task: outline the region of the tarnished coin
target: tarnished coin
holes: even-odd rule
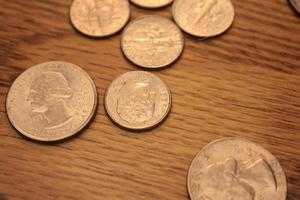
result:
[[[241,138],[225,138],[211,143],[202,149],[194,159],[190,167],[188,175],[188,189],[191,199],[192,200],[263,200],[285,200],[287,189],[285,175],[277,159],[267,150],[261,146],[248,140]]]
[[[73,25],[78,31],[86,35],[93,37],[104,37],[109,36],[121,30],[125,26],[128,21],[130,17],[130,9],[128,0],[74,0],[70,9],[70,18]]]
[[[80,68],[73,64],[59,61],[50,62],[39,64],[30,68],[21,74],[13,83],[8,93],[6,103],[6,109],[8,117],[12,125],[22,134],[30,138],[41,141],[56,141],[66,138],[75,134],[85,127],[92,117],[96,109],[97,101],[97,93],[96,88],[92,80],[87,73]]]
[[[113,81],[106,92],[105,99],[105,107],[108,114],[114,122],[127,129],[138,131],[152,128],[158,125],[165,119],[169,112],[171,107],[171,94],[168,88],[162,80],[156,76],[148,72],[138,71],[131,72],[128,72],[122,75]]]
[[[160,8],[168,5],[174,0],[131,0],[131,2],[141,7],[148,8]]]
[[[298,13],[299,15],[300,13],[300,0],[289,0],[291,4]]]
[[[140,18],[139,18],[132,22],[125,28],[123,32],[121,41],[121,45],[123,52],[127,58],[135,64],[142,67],[149,68],[159,68],[164,67],[174,62],[181,54],[183,50],[184,44],[183,34],[179,28],[170,20],[166,18],[159,16],[145,16]]]
[[[199,37],[210,37],[218,35],[224,32],[232,25],[234,18],[234,7],[231,0],[188,0],[190,1],[182,0],[175,0],[173,4],[172,11],[173,17],[175,21],[181,29],[190,34]]]

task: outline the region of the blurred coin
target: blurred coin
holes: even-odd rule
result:
[[[160,8],[165,6],[171,3],[174,0],[131,0],[131,2],[141,7],[148,8]]]
[[[126,0],[74,0],[70,9],[70,18],[73,25],[78,31],[86,35],[93,37],[102,37],[109,36],[121,30],[126,24],[129,19],[130,15],[130,11],[129,2]]]
[[[134,130],[143,130],[155,127],[163,121],[169,113],[171,106],[171,95],[168,88],[160,78],[148,72],[138,71],[132,71],[134,72],[129,72],[122,75],[113,81],[106,92],[105,99],[105,108],[111,119],[119,125],[127,129]]]
[[[172,11],[173,17],[175,21],[179,26],[183,30],[188,33],[194,36],[201,37],[209,37],[216,36],[224,32],[232,25],[234,18],[234,8],[232,2],[229,0],[188,0],[190,1],[182,0],[175,0],[173,4]]]
[[[190,167],[188,175],[188,189],[191,199],[192,200],[200,200],[205,199],[222,200],[226,199],[237,200],[243,199],[244,200],[285,200],[287,189],[285,175],[278,161],[268,150],[257,144],[242,138],[225,138],[213,142],[209,144],[200,151],[194,159]]]
[[[21,74],[14,82],[11,87],[7,96],[6,105],[6,109],[8,117],[12,125],[22,134],[30,138],[41,141],[55,141],[63,139],[73,135],[77,133],[87,125],[95,111],[97,103],[97,95],[96,88],[92,80],[87,73],[80,68],[73,64],[59,61],[45,63],[39,64],[30,68]]]
[[[135,20],[128,25],[124,30],[122,36],[121,45],[123,52],[127,58],[135,64],[142,67],[149,68],[160,68],[169,65],[175,61],[181,54],[183,50],[184,44],[183,34],[179,28],[170,20],[166,18],[159,16],[145,16]]]
[[[300,13],[300,0],[289,0],[291,4],[298,13],[299,15]]]

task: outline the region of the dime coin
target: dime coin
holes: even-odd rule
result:
[[[168,5],[174,0],[131,0],[131,2],[141,7],[148,8],[160,8]]]
[[[226,31],[232,25],[234,18],[234,8],[231,0],[188,0],[190,1],[182,0],[175,0],[173,4],[172,11],[173,17],[175,21],[181,29],[190,34],[199,37],[209,37],[216,36]]]
[[[75,134],[85,127],[92,117],[96,109],[97,101],[97,93],[96,88],[92,80],[87,73],[80,68],[73,64],[59,61],[50,62],[39,64],[28,69],[17,78],[12,85],[8,93],[6,101],[6,109],[8,117],[12,125],[22,134],[30,138],[41,141],[56,141],[66,138]]]
[[[290,2],[291,4],[298,13],[299,15],[300,13],[300,0],[290,0]]]
[[[129,2],[126,0],[74,0],[70,9],[70,18],[73,25],[78,31],[86,35],[93,37],[105,37],[114,34],[122,29],[126,24],[130,17],[130,11]]]
[[[191,199],[192,200],[222,200],[226,199],[237,200],[243,199],[244,200],[285,200],[287,189],[285,175],[278,161],[268,150],[257,144],[242,138],[225,138],[211,143],[202,149],[194,159],[189,170],[188,177],[188,189]]]
[[[170,20],[166,18],[158,16],[146,16],[137,19],[129,24],[124,30],[122,36],[121,45],[123,52],[127,58],[135,64],[142,67],[149,68],[159,68],[164,67],[170,64],[176,60],[181,54],[183,50],[184,44],[183,34],[179,28]]]
[[[127,129],[139,131],[152,128],[158,125],[165,119],[169,112],[171,107],[171,95],[169,90],[163,81],[156,76],[148,72],[138,71],[134,71],[132,72],[128,72],[122,75],[112,82],[105,94],[105,107],[108,114],[114,122]]]

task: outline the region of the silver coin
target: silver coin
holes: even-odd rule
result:
[[[6,109],[8,117],[12,125],[22,134],[30,138],[41,141],[55,141],[67,138],[77,133],[84,128],[91,119],[95,112],[97,103],[97,94],[96,87],[94,83],[87,73],[80,68],[73,64],[59,61],[45,63],[39,64],[30,68],[21,74],[13,83],[8,93],[6,103]]]
[[[111,119],[119,125],[130,130],[136,130],[138,131],[152,128],[160,124],[167,116],[171,108],[171,94],[167,86],[160,78],[149,72],[137,71],[128,72],[115,79],[108,88],[105,95],[105,108]]]
[[[180,56],[183,51],[184,45],[184,40],[183,35],[180,29],[170,20],[164,17],[150,15],[152,16],[147,16],[141,17],[131,22],[124,30],[122,36],[121,43],[121,47],[124,54],[130,61],[137,65],[141,67],[148,68],[159,68],[167,66],[174,62]]]
[[[223,139],[217,140],[209,144],[198,153],[191,164],[188,175],[188,189],[191,199],[192,200],[222,200],[226,199],[235,200],[285,200],[287,191],[286,178],[284,172],[276,158],[267,150],[261,146],[248,140],[241,138],[225,138]]]

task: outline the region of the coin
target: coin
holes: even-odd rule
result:
[[[129,2],[126,0],[74,0],[71,6],[70,11],[70,18],[73,25],[78,31],[86,35],[93,37],[104,37],[112,35],[119,31],[125,26],[128,21],[130,17],[130,11]]]
[[[85,127],[92,117],[95,112],[97,103],[97,93],[96,88],[92,80],[87,73],[80,68],[73,64],[59,61],[54,61],[36,65],[28,69],[17,78],[12,85],[8,93],[6,101],[6,109],[8,117],[12,125],[22,134],[30,138],[41,141],[55,141],[63,139],[73,135],[77,133]]]
[[[263,200],[285,200],[287,189],[285,175],[277,159],[267,150],[261,146],[246,139],[240,138],[224,138],[210,143],[199,152],[194,159],[190,167],[188,175],[188,189],[191,199],[192,200],[222,200],[226,199],[235,200],[252,200],[256,199]]]
[[[148,72],[138,71],[131,71],[133,72],[128,72],[120,76],[111,83],[106,92],[105,97],[105,107],[108,114],[113,121],[124,128],[138,131],[153,128],[162,122],[167,116],[171,107],[171,94],[168,88],[160,78]]]
[[[131,0],[131,2],[141,7],[148,8],[160,8],[168,5],[174,0]]]
[[[137,19],[132,22],[125,28],[123,32],[121,41],[121,45],[123,52],[128,59],[135,64],[141,67],[150,68],[160,68],[169,65],[175,61],[181,54],[183,50],[184,44],[183,34],[179,28],[170,20],[166,18],[159,16],[145,16]]]
[[[299,15],[300,13],[300,0],[290,0],[290,2],[291,4],[298,13]]]
[[[190,1],[182,0],[175,0],[173,4],[172,11],[173,17],[175,21],[181,29],[190,34],[194,36],[201,37],[209,37],[216,36],[226,31],[232,25],[234,18],[234,8],[231,0],[188,0]]]

